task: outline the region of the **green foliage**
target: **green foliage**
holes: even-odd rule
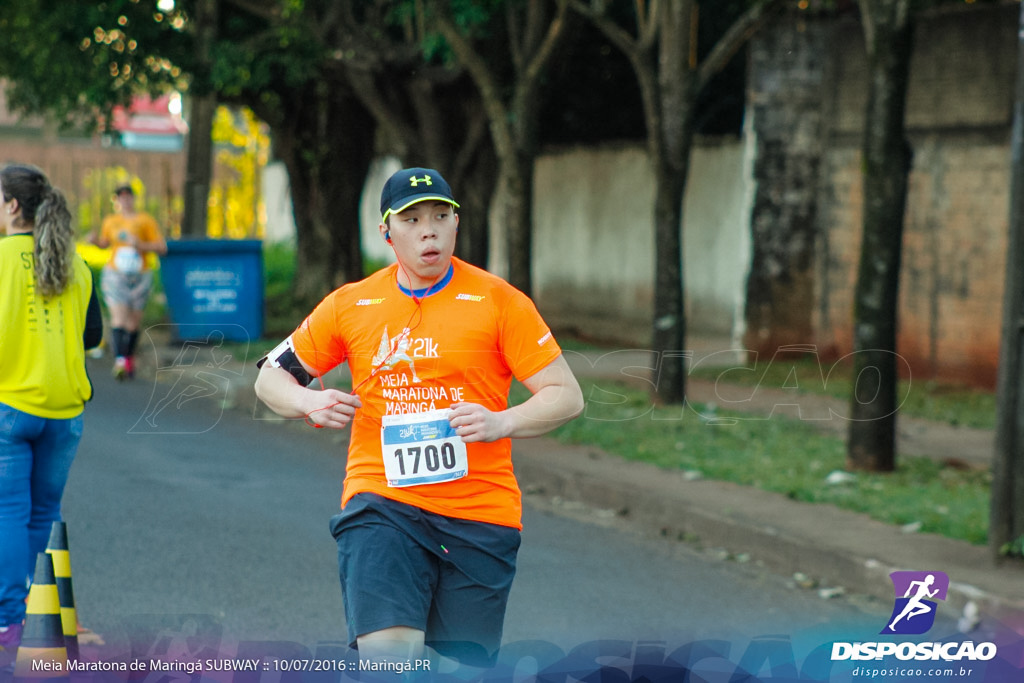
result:
[[[145,325],[152,325],[160,323],[166,323],[168,320],[169,313],[165,291],[162,282],[162,271],[158,268],[154,268],[154,274],[153,287],[143,312],[143,320]]]
[[[185,33],[186,14],[180,10],[169,13],[156,12],[153,1],[109,0],[101,3],[54,0],[21,0],[0,4],[0,33],[6,37],[0,44],[0,74],[11,83],[7,92],[12,109],[24,113],[54,113],[60,122],[91,122],[108,112],[113,105],[127,103],[136,92],[156,93],[184,85],[184,67],[189,61],[190,44]]]
[[[272,25],[260,19],[244,14],[231,14],[225,20],[220,39],[214,49],[214,63],[212,77],[214,86],[222,97],[232,99],[248,96],[266,90],[281,92],[300,87],[314,79],[320,72],[325,55],[323,46],[310,38],[316,17],[304,17],[296,10],[287,13],[281,23]]]
[[[296,328],[308,311],[300,311],[295,295],[294,285],[295,253],[293,248],[284,244],[264,243],[263,253],[265,305],[265,336],[273,338],[284,337]]]
[[[305,0],[284,0],[282,15],[287,18],[291,17],[302,12],[305,6]]]
[[[506,5],[510,4],[510,0],[450,0],[450,13],[458,27],[474,37],[486,38],[490,35],[486,27],[496,15],[501,17],[500,13]]]
[[[414,43],[419,47],[425,60],[429,62],[454,66],[455,58],[446,40],[434,29],[431,20],[439,9],[437,5],[416,0],[384,1],[384,23],[390,28],[396,43]],[[508,6],[518,4],[516,0],[450,0],[441,11],[451,18],[454,25],[471,41],[487,41],[495,39],[505,15],[504,11]]]
[[[128,103],[134,94],[214,88],[223,99],[230,100],[248,96],[270,100],[275,92],[283,92],[318,79],[326,56],[322,44],[315,38],[318,18],[302,0],[281,1],[281,14],[274,23],[221,2],[220,36],[214,46],[212,71],[201,67],[190,22],[197,0],[177,0],[171,13],[158,11],[155,0],[107,0],[99,3],[56,0],[23,0],[0,3],[0,33],[18,38],[0,41],[0,74],[11,83],[7,92],[11,107],[22,113],[54,113],[59,120],[109,120],[108,111],[115,105]]]
[[[1000,548],[999,554],[1005,557],[1024,558],[1024,536],[1020,536],[1011,542],[1003,544]]]

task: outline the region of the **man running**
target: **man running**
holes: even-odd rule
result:
[[[459,221],[450,187],[435,169],[411,168],[396,172],[385,184],[381,198],[380,236],[393,248],[398,262],[358,282],[343,286],[326,297],[290,337],[261,360],[256,393],[275,413],[337,430],[352,425],[341,511],[330,524],[337,543],[349,638],[363,660],[396,665],[422,658],[425,646],[475,668],[495,664],[521,535],[521,494],[513,472],[510,438],[539,436],[578,416],[583,407],[582,393],[548,327],[529,298],[498,277],[453,257]],[[308,385],[345,361],[354,382],[352,392]],[[513,376],[531,392],[531,398],[513,407],[506,404]]]

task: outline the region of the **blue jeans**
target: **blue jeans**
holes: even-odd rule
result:
[[[28,593],[27,582],[33,573],[37,554],[45,551],[53,522],[60,520],[61,498],[82,432],[83,419],[81,415],[71,419],[49,419],[33,416],[0,403],[0,626],[20,623],[25,613],[25,599]]]

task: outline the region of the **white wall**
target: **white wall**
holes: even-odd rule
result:
[[[363,190],[360,210],[361,236],[364,255],[371,259],[391,263],[395,261],[394,251],[383,240],[378,229],[381,222],[380,201],[381,192],[386,181],[391,175],[402,168],[400,161],[393,157],[386,157],[372,161]]]
[[[262,169],[261,178],[261,187],[266,213],[265,240],[272,243],[285,242],[295,243],[295,226],[289,185],[286,167],[283,162],[270,162]]]
[[[684,277],[687,294],[689,323],[694,332],[714,333],[729,332],[737,344],[742,336],[747,281],[751,256],[750,212],[753,195],[750,169],[751,155],[739,140],[715,145],[708,144],[695,147],[685,200],[684,251]]]
[[[589,334],[641,345],[648,343],[653,309],[654,230],[653,225],[654,179],[642,147],[575,149],[539,158],[536,171],[534,219],[534,269],[535,299],[554,325],[578,329]],[[748,179],[743,144],[737,141],[719,144],[703,144],[695,148],[685,200],[684,267],[689,333],[705,335],[732,335],[741,315],[750,256]]]

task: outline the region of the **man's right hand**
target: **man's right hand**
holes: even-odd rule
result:
[[[309,401],[308,405],[312,406],[306,413],[307,421],[319,427],[338,429],[344,429],[353,419],[357,409],[363,407],[358,395],[346,393],[335,389],[309,390]]]

